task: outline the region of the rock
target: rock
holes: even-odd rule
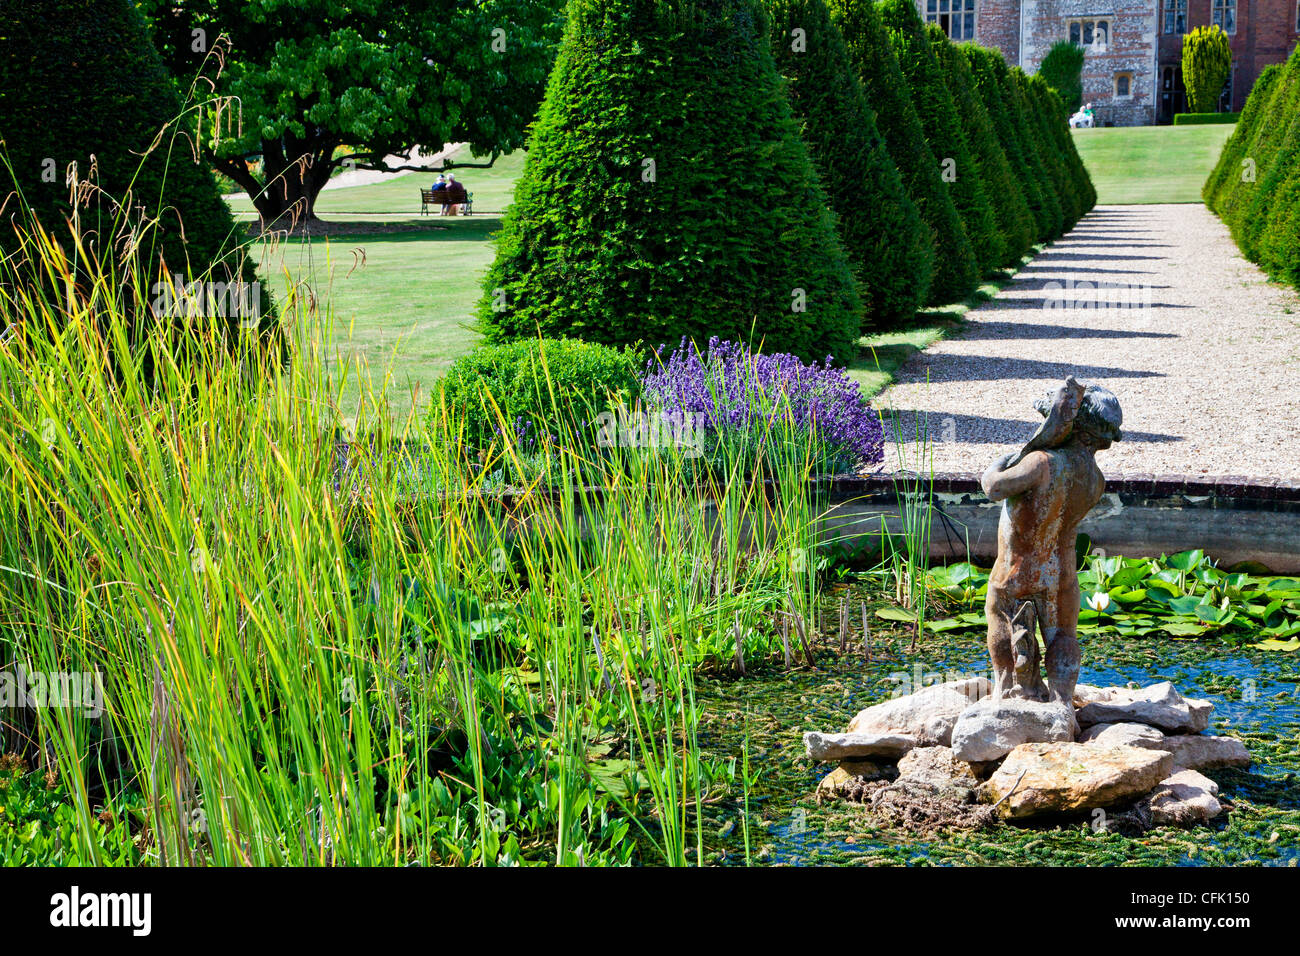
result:
[[[952,752],[957,759],[968,762],[980,762],[998,759],[1023,743],[1073,741],[1075,732],[1074,715],[1071,708],[1062,703],[1043,702],[1021,699],[1003,699],[999,701],[988,698],[970,707],[960,715],[952,732]]]
[[[946,788],[956,783],[972,789],[979,782],[969,764],[956,758],[951,748],[940,746],[915,748],[899,760],[898,767],[899,779],[930,784],[940,788]]]
[[[1165,743],[1168,738],[1158,729],[1142,723],[1122,722],[1124,723],[1100,723],[1087,728],[1080,735],[1079,742],[1099,746],[1133,746],[1145,749],[1154,749],[1169,750]]]
[[[828,734],[817,732],[808,732],[803,735],[807,754],[813,759],[819,761],[835,761],[866,757],[882,757],[896,760],[917,745],[916,737],[904,734],[861,733]]]
[[[1003,801],[998,808],[1003,817],[1019,819],[1040,814],[1071,812],[1112,805],[1144,794],[1170,775],[1174,759],[1167,752],[1128,746],[1105,747],[1069,742],[1021,744],[1011,751],[1001,766],[983,786],[983,795],[992,802]]]
[[[1073,701],[1076,708],[1080,708],[1091,701],[1100,699],[1105,692],[1103,688],[1081,683],[1075,686],[1073,694]]]
[[[1250,767],[1252,760],[1243,742],[1235,738],[1209,735],[1181,735],[1165,737],[1160,749],[1168,751],[1173,755],[1175,766],[1194,770],[1228,767]]]
[[[1193,826],[1206,823],[1222,812],[1222,806],[1216,798],[1218,787],[1215,782],[1192,769],[1180,769],[1159,783],[1148,800],[1153,824],[1160,826]]]
[[[1085,727],[1103,723],[1136,722],[1156,727],[1168,732],[1187,734],[1198,733],[1207,728],[1213,704],[1209,701],[1183,698],[1169,682],[1162,682],[1146,688],[1134,689],[1115,687],[1100,689],[1098,693],[1083,696],[1084,702],[1077,714],[1080,725]]]
[[[853,718],[848,727],[849,733],[905,734],[914,736],[917,746],[950,746],[953,727],[959,715],[973,703],[993,693],[992,683],[982,676],[925,687],[912,694],[888,700],[864,709]]]
[[[876,780],[889,778],[892,774],[889,770],[872,761],[866,760],[846,760],[819,781],[818,789],[828,794],[837,794],[846,788],[856,779]]]

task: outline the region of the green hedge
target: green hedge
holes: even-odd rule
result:
[[[1191,113],[1175,114],[1172,125],[1178,126],[1226,124],[1233,124],[1239,121],[1241,114],[1232,112],[1222,113]]]
[[[1005,153],[989,113],[976,89],[970,66],[965,56],[935,23],[927,26],[927,35],[957,108],[957,112],[995,214],[1004,249],[1001,265],[1015,266],[1033,246],[1036,225],[1020,183]]]
[[[962,301],[976,289],[979,276],[974,251],[952,196],[941,178],[939,162],[929,145],[874,0],[827,0],[832,16],[846,43],[852,61],[876,113],[877,123],[908,193],[929,227],[934,245],[936,267],[929,302],[936,305]]]
[[[549,440],[578,441],[584,447],[594,447],[598,433],[597,415],[618,405],[634,406],[640,390],[640,376],[646,364],[641,354],[632,348],[617,349],[589,342],[561,339],[533,339],[479,347],[456,360],[440,383],[429,413],[436,425],[444,421],[464,430],[457,436],[473,453],[501,442],[502,423],[515,434],[522,451],[539,451]]]
[[[1294,51],[1285,65],[1271,66],[1262,71],[1235,127],[1201,193],[1207,205],[1223,219],[1245,256],[1260,265],[1271,277],[1300,288],[1300,51]]]
[[[570,0],[564,39],[529,143],[527,160],[497,243],[497,256],[485,279],[478,324],[489,341],[537,337],[576,337],[609,344],[675,344],[684,336],[701,343],[715,335],[813,359],[852,360],[860,334],[862,304],[823,189],[800,134],[772,57],[765,18],[750,0]]]
[[[960,214],[982,274],[1001,266],[1005,257],[1005,243],[999,231],[995,213],[984,188],[983,173],[970,149],[952,97],[928,39],[914,0],[881,0],[878,6],[922,125],[927,142],[944,171],[944,178]]]
[[[824,0],[765,0],[777,66],[786,78],[788,95],[838,222],[839,233],[859,282],[868,324],[880,328],[911,320],[927,300],[934,269],[934,250],[926,224],[904,188],[838,29],[834,26]]]
[[[90,175],[92,154],[100,193],[92,194],[79,213],[83,232],[93,231],[101,238],[96,251],[106,259],[121,247],[112,238],[121,225],[118,202],[129,201],[133,219],[158,217],[159,228],[145,231],[139,266],[150,271],[139,278],[147,290],[160,273],[203,275],[211,268],[213,281],[256,280],[253,267],[235,238],[235,225],[207,164],[195,164],[186,126],[172,125],[158,143],[159,132],[182,116],[182,102],[149,37],[146,24],[130,0],[8,0],[0,33],[0,134],[15,183],[32,214],[68,249],[72,240],[65,222],[73,213],[64,173],[74,162],[83,181]],[[0,231],[0,249],[10,248],[15,238],[9,227]],[[264,324],[275,320],[268,298],[263,296]],[[10,204],[5,217],[25,215]]]
[[[1068,113],[1073,113],[1079,109],[1082,104],[1082,72],[1085,59],[1085,51],[1083,47],[1067,39],[1054,42],[1039,65],[1038,73],[1061,98]]]
[[[1043,183],[1043,172],[1027,141],[1027,131],[1023,126],[1005,62],[998,51],[963,43],[957,47],[965,56],[970,66],[975,88],[993,123],[993,127],[1034,220],[1033,238],[1035,242],[1047,241],[1059,233],[1061,215],[1059,203]]]

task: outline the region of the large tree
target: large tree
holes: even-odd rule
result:
[[[380,168],[385,155],[410,153],[417,146],[432,152],[449,143],[467,142],[476,155],[490,158],[521,147],[541,96],[561,28],[562,0],[181,0],[138,0],[138,6],[153,20],[156,42],[178,82],[186,86],[200,70],[215,78],[217,96],[230,97],[216,142],[205,136],[210,162],[252,196],[263,222],[314,220],[315,199],[335,168],[346,161],[360,168]],[[247,160],[261,157],[260,172]],[[216,129],[216,115],[209,115],[209,129]],[[351,157],[337,154],[345,144]]]

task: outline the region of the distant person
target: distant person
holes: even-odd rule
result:
[[[466,202],[469,196],[463,184],[456,181],[454,174],[448,174],[443,198],[446,204],[443,210],[443,215],[458,215],[460,205]]]

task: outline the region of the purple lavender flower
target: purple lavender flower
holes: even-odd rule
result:
[[[642,397],[647,407],[670,416],[697,415],[706,435],[723,440],[740,435],[759,440],[784,421],[800,435],[812,434],[823,453],[823,462],[860,467],[883,462],[883,431],[878,414],[862,397],[858,386],[843,369],[834,368],[829,355],[825,363],[805,365],[793,354],[753,354],[745,344],[713,338],[703,354],[684,338],[665,363],[659,357],[648,362],[642,385]]]

